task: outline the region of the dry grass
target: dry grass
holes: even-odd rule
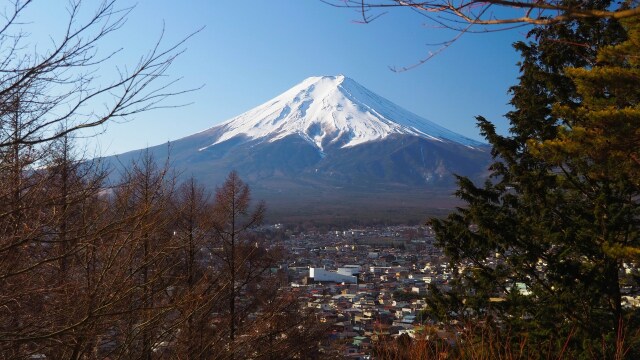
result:
[[[622,326],[613,344],[602,339],[597,346],[590,346],[580,351],[573,349],[575,332],[571,331],[564,340],[550,339],[541,343],[535,343],[526,335],[515,335],[508,332],[500,332],[491,327],[480,324],[481,325],[458,327],[445,330],[432,327],[415,334],[414,338],[404,335],[395,338],[387,337],[382,338],[374,345],[375,359],[394,360],[433,360],[453,359],[476,360],[491,360],[495,359],[508,360],[571,359],[577,358],[622,360],[632,358],[631,348],[640,341],[640,330],[636,329],[632,331]]]

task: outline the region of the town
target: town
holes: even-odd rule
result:
[[[454,343],[460,328],[435,321],[425,309],[425,298],[431,285],[445,292],[451,290],[452,269],[442,250],[436,246],[433,230],[428,226],[377,226],[346,230],[286,232],[283,243],[289,255],[280,265],[280,274],[284,276],[282,284],[306,302],[306,306],[315,311],[318,321],[327,327],[329,335],[324,348],[330,349],[349,359],[372,359],[373,345],[377,342],[404,336],[412,338],[428,329],[440,339]],[[640,307],[640,296],[628,296],[638,290],[626,287],[623,296],[625,307]],[[504,261],[498,256],[486,258],[485,264],[492,267]],[[516,289],[524,296],[530,293],[524,284],[515,282]],[[625,275],[638,274],[633,266],[625,266]],[[490,300],[496,302],[504,301],[504,293]],[[540,263],[537,270],[543,274],[546,264]],[[281,230],[283,225],[277,224],[266,228]]]
[[[432,283],[446,290],[451,274],[451,270],[442,253],[434,244],[435,240],[431,228],[424,226],[394,226],[390,227],[373,227],[327,232],[311,231],[288,235],[283,244],[289,250],[289,258],[281,265],[287,274],[288,283],[292,291],[306,298],[307,307],[315,309],[319,321],[329,327],[329,346],[340,344],[342,354],[351,359],[370,359],[372,344],[382,336],[413,335],[426,320],[423,310],[425,306],[424,296]],[[442,336],[447,335],[443,329]]]

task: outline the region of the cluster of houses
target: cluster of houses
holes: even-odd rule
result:
[[[434,285],[444,291],[448,290],[453,273],[440,249],[435,246],[432,229],[422,226],[400,226],[394,227],[354,229],[345,231],[317,232],[306,232],[286,237],[285,244],[290,253],[290,258],[282,266],[288,276],[288,284],[305,300],[308,307],[314,309],[320,322],[324,323],[329,330],[330,346],[338,347],[345,357],[356,359],[371,359],[373,344],[380,340],[404,335],[412,337],[418,332],[423,331],[425,322],[431,323],[428,331],[436,331],[439,338],[454,338],[454,334],[442,328],[434,327],[426,311],[424,298],[430,286]],[[623,288],[623,305],[627,307],[640,307],[640,296],[632,296],[636,289]],[[495,266],[503,260],[496,255],[485,260],[485,265]],[[512,284],[522,295],[529,295],[530,291],[521,283]],[[625,275],[638,274],[637,267],[625,265]],[[544,272],[545,263],[539,263],[540,271]],[[490,301],[503,301],[500,296]]]
[[[423,299],[430,284],[436,284],[445,288],[452,274],[439,249],[434,246],[432,234],[428,227],[393,227],[357,229],[319,233],[309,232],[290,236],[285,240],[291,256],[285,265],[291,286],[304,297],[308,307],[314,309],[320,322],[327,325],[330,340],[335,350],[337,346],[346,357],[354,359],[368,359],[371,354],[372,344],[383,337],[410,336],[420,330],[425,319],[425,303]]]

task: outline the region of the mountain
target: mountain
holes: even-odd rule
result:
[[[285,214],[315,207],[319,209],[337,208],[336,212],[346,214],[364,204],[368,209],[393,210],[400,204],[414,204],[416,209],[430,201],[446,207],[452,204],[450,194],[454,186],[454,173],[479,178],[484,174],[490,158],[487,146],[446,129],[406,110],[363,87],[352,79],[339,75],[308,78],[275,98],[219,125],[176,141],[149,149],[158,158],[164,158],[169,148],[172,162],[186,176],[193,175],[202,183],[212,186],[219,184],[231,169],[235,169],[249,183],[257,197],[263,198],[278,212]],[[127,164],[139,155],[139,150],[117,156],[119,163]]]
[[[210,146],[216,145],[239,136],[244,136],[248,140],[262,139],[271,142],[279,140],[291,135],[297,135],[310,143],[322,152],[325,147],[334,147],[347,148],[370,142],[384,139],[393,134],[415,136],[438,141],[451,141],[470,146],[480,146],[479,142],[461,136],[405,110],[342,75],[336,76],[310,77],[279,96],[247,112],[229,120],[205,133],[216,134],[222,132]]]

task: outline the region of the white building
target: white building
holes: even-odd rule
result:
[[[323,268],[313,268],[313,267],[309,269],[309,278],[311,278],[316,282],[325,282],[346,283],[357,284],[357,277],[355,276],[343,274],[331,271],[328,271]]]
[[[358,265],[345,265],[345,266],[338,268],[337,273],[342,275],[351,276],[357,276],[360,272],[360,266]]]

